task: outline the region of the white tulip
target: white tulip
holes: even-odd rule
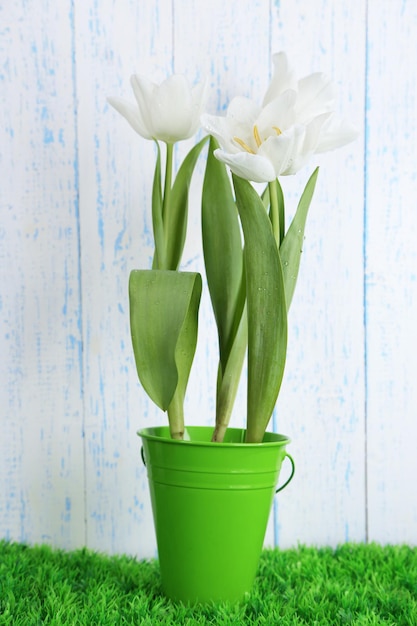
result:
[[[289,67],[286,54],[280,53],[273,56],[274,74],[261,107],[247,98],[238,97],[233,99],[228,108],[226,117],[203,115],[201,121],[204,128],[217,139],[221,147],[215,154],[217,158],[227,164],[234,173],[253,182],[270,182],[282,175],[294,174],[306,164],[314,153],[330,150],[346,144],[356,137],[357,133],[351,125],[335,119],[334,113],[335,91],[334,85],[324,74],[316,73],[307,76],[297,82]]]
[[[204,108],[206,91],[205,84],[200,84],[192,88],[184,75],[172,75],[159,85],[137,75],[133,75],[130,80],[136,100],[136,105],[124,99],[112,97],[107,100],[117,111],[123,115],[136,132],[146,139],[153,139],[171,143],[186,139],[194,135],[199,127],[201,114]]]

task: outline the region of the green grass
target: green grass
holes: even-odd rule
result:
[[[236,624],[295,625],[368,625],[417,626],[417,548],[345,544],[335,550],[306,548],[282,551],[276,550],[264,551],[253,591],[248,599],[240,605],[229,606],[225,605],[188,608],[165,599],[161,591],[157,561],[140,561],[126,557],[108,557],[86,550],[67,552],[0,541],[0,625],[29,626],[40,624],[101,626],[122,624],[149,625],[213,624],[223,626]]]

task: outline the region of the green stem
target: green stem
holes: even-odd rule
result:
[[[164,267],[166,254],[165,246],[164,225],[162,215],[161,177],[161,164],[160,147],[158,141],[154,140],[157,148],[157,158],[154,177],[152,195],[152,217],[155,246],[154,259],[153,257],[152,269],[159,269]]]
[[[280,242],[280,220],[279,216],[278,193],[277,180],[269,182],[270,208],[271,208],[270,214],[273,234],[279,248]]]
[[[162,215],[165,222],[166,216],[169,209],[170,197],[172,182],[173,151],[174,145],[173,143],[166,143],[166,157],[165,174],[164,189],[163,200]]]
[[[172,182],[173,151],[174,143],[166,143],[166,154],[165,175],[160,222],[158,225],[158,238],[156,238],[156,252],[154,258],[153,268],[162,270],[169,269],[167,265],[167,242],[169,234],[166,230],[167,217],[169,210]]]
[[[184,436],[184,419],[183,398],[177,389],[167,411],[168,415],[170,434],[172,439],[183,440]]]

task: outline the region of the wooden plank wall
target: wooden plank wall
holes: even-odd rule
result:
[[[285,380],[274,417],[274,427],[292,437],[291,449],[298,471],[292,485],[277,498],[266,541],[285,547],[298,544],[333,545],[349,540],[417,544],[416,436],[417,308],[417,176],[417,64],[417,3],[413,0],[355,0],[349,4],[331,0],[186,0],[73,0],[29,2],[6,2],[0,12],[0,537],[72,548],[81,545],[108,552],[154,556],[155,543],[145,471],[141,464],[136,429],[166,420],[147,399],[137,381],[129,338],[127,282],[131,268],[149,266],[152,253],[150,214],[151,182],[155,155],[153,145],[137,136],[106,102],[107,95],[131,96],[128,77],[135,71],[158,81],[174,71],[186,73],[192,82],[208,76],[210,112],[223,112],[234,95],[247,95],[261,100],[271,74],[271,54],[284,48],[301,76],[319,69],[331,75],[339,87],[339,113],[353,120],[360,131],[356,143],[324,156],[296,176],[282,180],[290,212],[314,165],[322,166],[306,235],[302,269],[291,312],[289,351]],[[212,423],[217,356],[214,324],[205,292],[200,320],[200,338],[186,406],[188,423]],[[183,266],[202,271],[199,194],[204,163],[201,159],[191,191],[190,225]],[[242,385],[232,424],[244,422],[244,389]],[[191,140],[177,150],[178,159],[193,144]]]

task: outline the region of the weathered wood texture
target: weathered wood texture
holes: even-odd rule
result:
[[[366,116],[366,145],[367,149],[365,198],[367,210],[365,216],[365,316],[367,371],[367,460],[369,536],[379,542],[395,542],[401,539],[406,542],[417,543],[417,489],[413,478],[417,475],[416,437],[417,433],[417,387],[415,383],[417,368],[417,95],[416,61],[417,57],[417,4],[413,2],[386,2],[381,16],[379,3],[371,2],[369,8]]]
[[[25,2],[17,0],[0,9],[0,216],[0,536],[30,542],[47,542],[67,548],[83,545],[105,551],[154,556],[155,542],[145,471],[141,464],[136,429],[166,420],[146,397],[137,380],[129,337],[127,282],[131,268],[149,266],[152,253],[150,203],[155,147],[141,138],[106,104],[106,95],[131,96],[128,77],[135,71],[159,81],[172,71],[186,73],[192,81],[208,76],[210,112],[223,112],[233,95],[249,95],[261,99],[271,74],[271,53],[285,49],[301,75],[320,69],[331,75],[339,87],[340,113],[353,119],[361,133],[357,142],[325,156],[295,177],[282,180],[291,212],[313,166],[321,164],[318,186],[307,228],[301,273],[290,316],[290,339],[286,374],[273,425],[292,437],[291,449],[298,472],[291,486],[278,497],[266,540],[284,547],[301,543],[335,545],[346,540],[417,543],[417,492],[409,483],[417,471],[415,448],[417,399],[413,378],[417,370],[416,341],[417,140],[416,115],[417,4],[413,0],[352,2],[293,0],[171,0],[76,0]],[[206,289],[200,319],[200,338],[186,406],[188,423],[212,423],[218,347]],[[183,266],[202,271],[199,191],[204,164],[201,159],[191,191],[189,232]],[[232,424],[243,425],[245,392],[242,384]],[[178,158],[193,141],[177,149]]]

